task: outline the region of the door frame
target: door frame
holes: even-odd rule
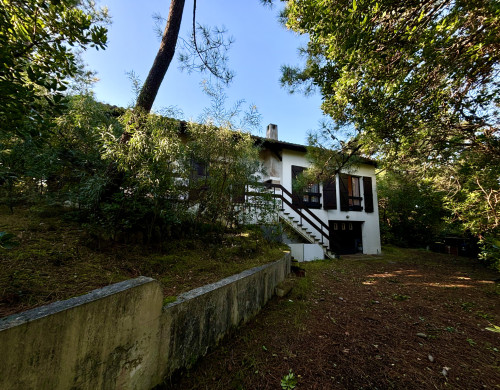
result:
[[[364,221],[334,220],[329,220],[329,229],[330,233],[329,240],[329,247],[332,252],[340,254],[350,254],[363,253],[363,227]]]

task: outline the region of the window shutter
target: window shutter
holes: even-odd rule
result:
[[[200,180],[205,178],[209,175],[208,174],[207,166],[203,163],[198,162],[192,159],[191,164],[191,169],[190,180]]]
[[[233,202],[236,203],[245,203],[245,184],[237,184],[232,187]]]
[[[339,174],[339,178],[340,202],[340,210],[343,211],[349,211],[349,201],[348,186],[349,176],[346,174]]]
[[[337,209],[336,190],[336,184],[335,179],[331,181],[325,182],[323,185],[323,201],[324,209],[326,210],[333,209]]]
[[[292,165],[291,167],[292,171],[292,183],[295,180],[298,175],[302,173],[305,169],[305,167],[297,166]]]
[[[364,197],[364,208],[366,212],[370,213],[374,212],[373,195],[372,182],[372,178],[370,177],[363,177]]]

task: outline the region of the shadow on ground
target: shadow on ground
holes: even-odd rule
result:
[[[306,277],[297,279],[289,296],[272,300],[259,316],[241,328],[187,372],[177,373],[163,388],[182,389],[279,389],[285,375],[292,373],[297,382],[296,389],[500,389],[500,334],[489,330],[500,324],[500,287],[494,281],[499,275],[482,267],[473,260],[422,251],[387,248],[383,256],[346,256],[339,260],[305,263]]]

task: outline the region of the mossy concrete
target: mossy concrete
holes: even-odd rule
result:
[[[94,291],[86,295],[59,302],[0,320],[0,350],[4,353],[0,362],[0,389],[77,389],[146,388],[153,387],[156,370],[157,351],[151,347],[159,343],[159,329],[162,307],[162,292],[158,283],[151,278],[142,277],[123,282]]]
[[[209,348],[216,345],[230,330],[238,326],[254,316],[275,293],[275,288],[290,272],[291,258],[289,252],[281,260],[245,271],[212,284],[201,287],[180,295],[176,301],[163,307],[161,347],[160,355],[161,365],[166,368],[163,376],[168,377],[177,369],[189,366],[206,353]]]
[[[199,288],[179,296],[176,301],[163,307],[163,296],[159,283],[150,278],[141,277],[102,288],[80,297],[58,302],[19,314],[0,319],[0,389],[150,389],[180,368],[188,366],[202,356],[230,330],[254,316],[271,297],[276,287],[290,272],[290,255],[286,254],[281,260],[243,272],[210,285]]]

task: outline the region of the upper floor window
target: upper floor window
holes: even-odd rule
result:
[[[321,196],[319,184],[318,183],[310,184],[306,187],[301,189],[297,189],[295,184],[298,177],[306,168],[299,166],[292,166],[292,203],[298,207],[311,208],[321,208],[320,200]]]
[[[348,183],[348,192],[349,210],[362,211],[361,204],[362,199],[360,193],[360,178],[353,176],[349,176]]]
[[[340,207],[341,211],[363,211],[363,203],[365,212],[369,213],[374,212],[372,181],[372,177],[361,177],[344,174],[339,174],[340,202]],[[361,195],[361,185],[363,188],[363,198]]]
[[[341,211],[362,211],[363,209],[361,203],[363,198],[361,196],[360,181],[360,177],[343,174],[339,174],[340,182],[340,206]]]
[[[319,203],[320,201],[320,193],[319,184],[315,183],[316,184],[309,184],[305,190],[303,194],[303,201],[306,202],[315,203]]]

